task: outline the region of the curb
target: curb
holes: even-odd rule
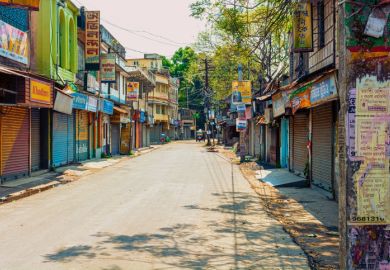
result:
[[[46,184],[42,184],[34,187],[19,191],[10,194],[4,197],[0,198],[0,207],[5,204],[7,204],[42,192],[52,189],[61,185],[64,185],[78,180],[83,177],[90,175],[100,170],[107,168],[108,166],[95,170],[97,169],[89,169],[84,175],[77,177],[73,180],[54,180]],[[137,151],[134,155],[130,156],[124,156],[119,160],[118,164],[126,160],[129,160],[149,153],[161,148],[162,147],[154,147],[141,151]],[[60,176],[64,176],[64,174],[60,174]]]

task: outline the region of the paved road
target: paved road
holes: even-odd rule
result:
[[[292,241],[279,224],[265,213],[256,195],[251,189],[237,167],[232,165],[217,154],[207,152],[199,144],[182,142],[167,145],[153,152],[131,160],[127,160],[67,185],[0,207],[0,269],[35,269],[39,270],[50,269],[186,269],[309,269],[307,260],[301,249]]]

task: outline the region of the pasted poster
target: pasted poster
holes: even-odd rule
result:
[[[382,83],[378,82],[374,76],[368,76],[357,80],[356,99],[355,130],[355,144],[356,158],[361,161],[360,166],[354,175],[354,180],[357,199],[357,206],[356,216],[352,217],[352,223],[375,224],[386,224],[390,223],[390,173],[389,168],[390,146],[390,82]]]
[[[27,33],[20,30],[0,20],[0,55],[2,56],[23,64],[28,64],[28,37]]]

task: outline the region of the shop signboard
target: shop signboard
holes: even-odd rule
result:
[[[276,117],[280,116],[284,114],[285,114],[285,106],[287,98],[287,97],[286,93],[285,93],[280,92],[272,96],[272,100],[273,116]]]
[[[73,102],[73,97],[64,93],[60,91],[57,91],[54,106],[54,110],[62,113],[70,115],[72,114]]]
[[[101,56],[101,72],[100,74],[102,83],[115,83],[116,81],[115,65],[115,61],[116,57],[115,54],[105,54]]]
[[[140,121],[139,119],[140,123],[144,123],[146,119],[145,116],[145,112],[144,111],[140,111]]]
[[[249,105],[251,104],[252,97],[251,86],[251,81],[246,80],[248,81],[233,81],[232,84],[232,103],[243,103]]]
[[[99,111],[100,111],[106,114],[111,115],[113,114],[114,107],[114,103],[110,101],[105,99],[101,99],[99,103]]]
[[[236,129],[238,132],[245,131],[247,127],[247,120],[242,120],[237,118],[236,121]]]
[[[312,84],[308,84],[292,92],[289,97],[292,109],[292,113],[294,114],[300,109],[308,108],[311,106],[310,97],[310,93],[312,88]]]
[[[35,79],[30,79],[30,100],[34,102],[42,103],[47,104],[51,104],[51,100],[52,86],[50,83],[43,82]]]
[[[85,69],[92,71],[98,71],[100,68],[100,11],[85,11],[85,21],[86,19],[85,25],[86,29],[85,30]]]
[[[40,0],[0,0],[0,4],[3,5],[8,5],[21,7],[26,8],[37,11],[39,10]]]
[[[313,22],[312,15],[312,5],[310,0],[304,0],[297,3],[293,12],[293,52],[309,52],[313,51],[313,29],[312,20]]]
[[[26,65],[28,64],[28,37],[27,33],[20,30],[0,20],[0,56],[1,56]]]
[[[311,90],[310,97],[310,101],[312,106],[326,102],[335,98],[338,96],[336,85],[335,78],[334,76],[331,76],[317,83],[314,83]]]
[[[87,110],[93,112],[97,112],[98,101],[97,98],[90,96],[88,96],[88,99]]]
[[[72,94],[73,98],[73,109],[86,110],[87,108],[88,98],[89,97],[85,95],[80,93],[74,93]]]
[[[138,98],[139,92],[139,82],[134,82],[128,81],[127,84],[127,98],[129,99],[133,99],[133,100]]]

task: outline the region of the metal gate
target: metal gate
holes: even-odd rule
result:
[[[300,173],[303,177],[308,161],[308,151],[307,146],[309,130],[309,118],[307,113],[303,112],[299,112],[294,116],[293,127],[293,170],[298,173]]]
[[[36,171],[41,169],[41,150],[40,152],[41,144],[41,131],[40,110],[38,109],[31,109],[31,169],[32,171]]]
[[[74,132],[74,122],[73,115],[68,115],[57,112],[53,112],[53,145],[52,152],[53,162],[53,167],[57,167],[68,164],[74,162],[74,139],[75,141]]]
[[[30,114],[30,110],[26,108],[14,107],[3,107],[2,112],[0,130],[0,139],[1,169],[0,173],[3,181],[8,181],[20,177],[27,176],[29,172],[29,148]]]
[[[111,127],[111,139],[112,141],[111,152],[112,150],[111,154],[114,155],[119,155],[120,153],[120,124],[112,124]]]
[[[333,118],[332,103],[328,103],[328,104],[314,108],[312,112],[313,117],[312,122],[312,175],[313,183],[329,191],[332,191],[333,165]]]

